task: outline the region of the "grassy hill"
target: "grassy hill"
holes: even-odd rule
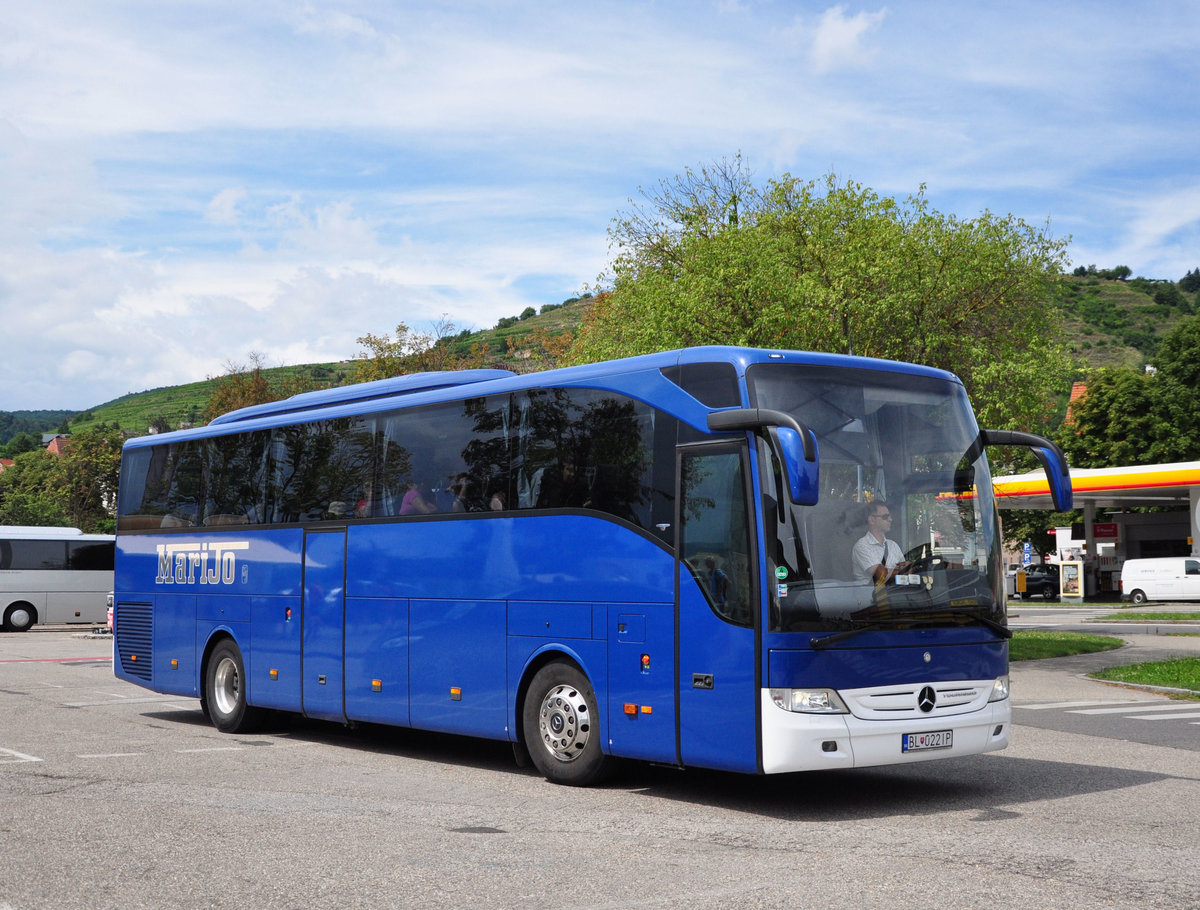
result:
[[[92,408],[71,418],[70,429],[74,432],[102,423],[115,424],[129,432],[140,435],[153,425],[174,428],[202,423],[205,407],[217,379],[207,379],[178,386],[166,387],[127,395]],[[509,356],[509,340],[518,341],[541,330],[552,336],[575,332],[590,303],[589,299],[574,298],[561,304],[543,308],[544,312],[540,314],[502,319],[495,328],[474,332],[465,331],[445,340],[454,354],[469,354],[474,345],[487,345],[489,364],[520,372],[528,369],[522,357]],[[353,381],[354,360],[332,363],[285,366],[263,369],[264,374],[273,386],[289,384],[313,388],[336,387]]]
[[[1129,280],[1115,280],[1092,275],[1071,275],[1058,285],[1056,301],[1063,315],[1065,331],[1073,353],[1089,367],[1124,366],[1141,368],[1154,353],[1160,339],[1181,320],[1200,310],[1200,293],[1185,293],[1177,282],[1136,278]]]
[[[1100,274],[1070,275],[1057,285],[1055,302],[1061,311],[1070,348],[1085,366],[1098,367],[1122,365],[1140,369],[1153,354],[1159,339],[1179,321],[1200,310],[1200,293],[1182,292],[1177,282],[1139,278],[1120,281]],[[115,423],[127,431],[140,434],[156,423],[174,428],[182,423],[199,424],[215,380],[202,381],[128,395],[95,407],[71,420],[72,431],[104,422]],[[473,346],[487,344],[489,364],[524,372],[529,368],[523,358],[510,356],[509,343],[543,330],[552,336],[575,332],[591,301],[575,298],[556,306],[544,307],[544,313],[504,319],[491,329],[474,332],[465,331],[445,340],[455,354],[467,354]],[[336,363],[287,366],[264,370],[273,385],[294,379],[314,388],[342,385],[353,380],[354,360]]]

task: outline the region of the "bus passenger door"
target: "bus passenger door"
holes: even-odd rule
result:
[[[302,702],[304,715],[311,717],[337,721],[345,720],[343,693],[343,641],[346,563],[346,530],[342,528],[326,531],[310,531],[305,534],[303,596],[302,611]]]
[[[679,454],[678,575],[677,619],[678,637],[678,696],[680,756],[682,763],[745,772],[758,771],[758,678],[755,618],[760,611],[750,521],[747,448],[743,442],[682,447]]]

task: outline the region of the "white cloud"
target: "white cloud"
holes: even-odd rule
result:
[[[247,194],[245,189],[240,187],[232,187],[221,190],[209,203],[205,210],[204,219],[209,222],[218,225],[236,226],[239,222],[238,206]]]
[[[847,17],[845,6],[840,5],[827,9],[821,16],[812,38],[812,66],[817,73],[825,73],[840,67],[861,67],[871,58],[871,50],[865,46],[864,37],[880,25],[886,14],[885,9],[872,13],[862,11]]]
[[[203,377],[254,349],[285,362],[352,357],[357,336],[440,317],[476,327],[577,292],[605,268],[607,222],[642,185],[739,150],[760,179],[787,171],[806,179],[832,170],[885,192],[907,195],[926,182],[934,206],[969,218],[984,206],[1038,223],[1049,213],[1089,260],[1171,278],[1198,243],[1194,142],[1200,62],[1185,39],[1200,27],[1200,8],[1178,5],[1130,13],[1123,4],[1020,0],[1002,7],[933,1],[810,5],[744,2],[513,6],[498,12],[485,2],[383,4],[213,0],[164,5],[156,0],[9,4],[0,25],[0,341],[0,407],[89,406],[127,391]],[[1109,33],[1086,28],[1094,20],[1113,23]]]

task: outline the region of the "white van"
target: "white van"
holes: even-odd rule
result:
[[[1168,557],[1164,558],[1128,559],[1122,567],[1121,582],[1122,599],[1141,604],[1149,600],[1200,600],[1200,558],[1190,557]]]

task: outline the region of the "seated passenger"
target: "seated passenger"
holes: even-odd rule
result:
[[[415,515],[436,513],[438,509],[431,489],[426,485],[421,485],[414,481],[409,483],[408,489],[403,498],[400,510],[400,515]]]

